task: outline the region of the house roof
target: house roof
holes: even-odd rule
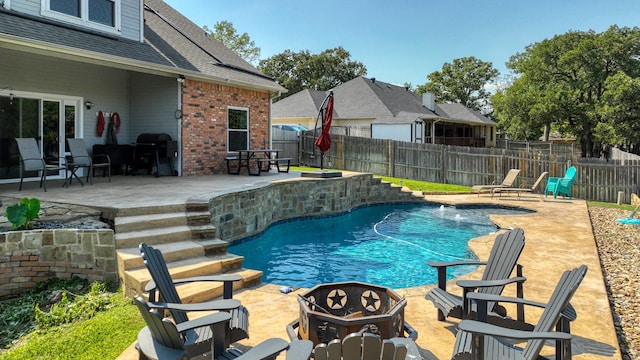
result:
[[[218,41],[207,35],[204,30],[162,1],[158,0],[144,0],[144,41],[140,42],[89,30],[57,21],[27,15],[0,7],[0,46],[7,44],[21,50],[40,51],[45,54],[101,64],[107,66],[174,75],[179,74],[205,81],[228,83],[235,86],[274,92],[281,92],[286,90]]]
[[[296,93],[285,98],[277,102],[278,106],[272,106],[272,117],[277,118],[296,118],[303,117],[305,118],[318,116],[317,115],[324,99],[327,95],[327,92],[306,89]]]
[[[423,105],[422,97],[404,87],[379,81],[373,78],[357,77],[332,89],[335,95],[334,110],[334,118],[341,119],[371,119],[374,124],[402,124],[411,123],[418,119],[426,120],[439,119],[443,121],[476,124],[496,125],[493,121],[470,109],[461,104],[436,104],[433,112]],[[304,90],[274,103],[272,113],[274,118],[298,117],[314,117],[319,111],[322,102],[305,101],[314,93],[322,94],[317,96],[325,96],[327,92]]]

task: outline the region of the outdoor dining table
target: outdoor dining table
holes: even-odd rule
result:
[[[234,172],[229,172],[233,174],[239,174],[241,168],[246,168],[249,175],[260,175],[261,172],[268,172],[270,168],[272,159],[277,159],[280,152],[280,149],[250,149],[246,150],[239,150],[228,153],[236,157],[228,157],[226,162],[237,160],[237,166]],[[254,160],[258,169],[257,173],[251,172],[251,164]]]

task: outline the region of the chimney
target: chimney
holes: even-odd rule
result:
[[[435,111],[435,95],[429,92],[425,92],[422,96],[422,105],[431,111]]]
[[[372,79],[371,77],[371,82],[374,83],[375,83],[376,79],[374,76]]]

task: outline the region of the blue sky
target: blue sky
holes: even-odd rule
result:
[[[198,25],[212,27],[217,21],[231,21],[239,34],[247,33],[261,50],[260,58],[264,59],[289,49],[295,52],[306,50],[316,54],[324,50],[341,46],[349,51],[352,60],[362,62],[367,68],[367,77],[374,77],[385,82],[399,84],[410,83],[415,86],[425,84],[429,73],[441,70],[443,64],[462,57],[473,56],[483,61],[489,61],[504,75],[507,71],[505,64],[509,57],[524,50],[526,46],[571,30],[603,32],[611,25],[626,26],[640,26],[640,0],[487,0],[483,1],[471,0],[442,1],[424,0],[323,0],[319,1],[303,0],[164,0]]]

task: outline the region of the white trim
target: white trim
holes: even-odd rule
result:
[[[51,18],[80,26],[89,28],[108,33],[117,35],[121,35],[121,0],[107,0],[114,3],[114,26],[110,26],[95,22],[89,20],[88,5],[89,0],[80,0],[81,13],[80,18],[55,11],[50,10],[50,0],[41,0],[41,16]]]
[[[247,149],[246,150],[250,149],[250,112],[248,107],[241,107],[228,105],[227,108],[226,126],[227,128],[227,151],[231,151],[229,149],[230,142],[229,141],[229,135],[231,131],[241,132],[242,131],[246,132],[246,137]],[[229,110],[237,110],[246,112],[247,120],[246,129],[230,129],[229,124]]]

